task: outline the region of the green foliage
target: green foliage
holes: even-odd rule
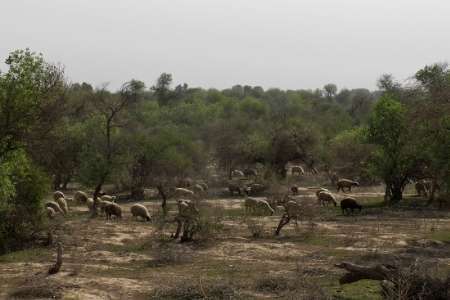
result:
[[[18,151],[8,157],[0,166],[1,169],[5,171],[0,178],[5,185],[0,186],[0,191],[1,195],[0,202],[0,253],[12,249],[20,247],[28,240],[42,227],[42,206],[41,202],[44,196],[48,191],[48,180],[45,174],[43,173],[30,162],[23,151]]]

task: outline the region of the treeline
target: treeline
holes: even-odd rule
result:
[[[416,73],[414,85],[404,87],[385,74],[379,81],[379,91],[373,92],[365,89],[339,90],[333,83],[316,90],[283,90],[237,85],[227,90],[192,88],[185,84],[173,87],[171,74],[163,74],[147,88],[143,81],[131,80],[114,92],[104,88],[95,88],[87,83],[69,83],[64,76],[64,70],[44,61],[43,57],[28,50],[19,50],[10,54],[6,60],[8,70],[0,75],[0,243],[4,249],[16,247],[13,243],[29,239],[42,223],[40,206],[43,195],[50,189],[65,189],[70,182],[78,182],[94,190],[94,196],[98,195],[105,183],[113,183],[123,191],[129,191],[134,198],[141,199],[146,186],[156,187],[165,200],[167,187],[174,185],[176,180],[188,176],[210,177],[219,169],[227,176],[233,169],[258,163],[264,166],[266,180],[279,180],[286,176],[286,163],[296,160],[311,171],[355,178],[367,183],[386,182],[386,202],[400,201],[406,183],[415,179],[430,178],[439,183],[448,193],[450,140],[450,72],[445,65],[428,66]]]

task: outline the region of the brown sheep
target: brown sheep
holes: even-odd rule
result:
[[[337,189],[338,193],[341,189],[343,193],[344,191],[345,193],[344,188],[345,188],[349,189],[346,191],[351,192],[352,185],[353,186],[359,186],[359,184],[358,182],[347,179],[339,179],[337,183]]]
[[[239,194],[237,195],[242,195],[242,191],[240,186],[238,185],[240,184],[235,183],[231,183],[233,182],[229,183],[228,188],[229,191],[231,196],[233,196],[236,191]]]
[[[111,220],[113,214],[117,219],[121,219],[122,217],[122,211],[121,207],[118,204],[114,203],[109,203],[111,204],[107,204],[104,209],[106,216],[107,221],[108,219]]]
[[[343,215],[352,213],[353,215],[354,209],[358,209],[360,213],[362,209],[362,206],[357,203],[356,199],[348,197],[341,200],[340,204]]]

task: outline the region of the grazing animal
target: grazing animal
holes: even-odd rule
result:
[[[59,198],[54,202],[58,203],[58,204],[64,213],[65,216],[68,212],[68,206],[66,201],[65,198],[61,198],[63,197]]]
[[[57,202],[53,201],[48,201],[47,203],[46,201],[45,207],[50,207],[57,213],[61,213],[59,214],[64,215],[64,211],[61,208]]]
[[[299,191],[299,188],[296,186],[292,186],[291,189],[292,194],[294,195],[298,195]]]
[[[74,200],[79,203],[86,203],[88,199],[88,197],[86,193],[82,191],[77,191],[74,195]]]
[[[300,175],[304,175],[305,173],[304,169],[302,168],[304,167],[298,166],[292,166],[291,169],[291,174],[293,175],[295,174]]]
[[[105,209],[106,205],[114,203],[114,201],[102,200],[101,199],[99,203],[100,211],[101,213],[105,213]]]
[[[252,183],[248,185],[247,186],[244,190],[247,195],[255,195],[265,190],[266,188],[267,187],[262,184],[254,183]]]
[[[103,201],[115,202],[116,198],[116,196],[104,195],[99,198]]]
[[[209,188],[206,182],[202,181],[198,181],[197,184],[201,186],[203,188],[204,192],[207,192]]]
[[[324,206],[331,203],[335,205],[333,206],[337,206],[336,197],[335,199],[334,195],[329,192],[323,191],[322,191],[318,193],[318,200],[320,205]]]
[[[63,192],[59,191],[55,191],[53,194],[53,197],[55,201],[60,198],[65,198],[65,196]]]
[[[232,177],[243,177],[245,176],[243,172],[240,170],[233,170],[232,173]]]
[[[257,170],[253,169],[245,169],[243,172],[244,176],[248,177],[252,176],[256,177],[258,174]]]
[[[183,198],[194,199],[195,195],[196,194],[192,191],[188,189],[184,188],[175,188],[174,195],[175,198],[178,199]]]
[[[229,191],[231,196],[233,196],[236,191],[239,194],[237,195],[242,195],[241,187],[238,184],[234,183],[229,183],[228,188]]]
[[[265,198],[257,198],[247,197],[245,200],[245,207],[246,213],[253,213],[266,215],[268,214],[273,215],[274,211],[273,209]]]
[[[423,180],[416,182],[415,187],[416,191],[419,196],[427,196],[428,192],[428,190],[427,186]]]
[[[316,195],[318,199],[319,197],[319,193],[324,192],[328,192],[329,193],[331,192],[327,189],[323,188],[319,188],[316,192]]]
[[[93,198],[89,198],[86,200],[86,204],[89,210],[92,211],[94,207],[94,200]]]
[[[338,193],[341,189],[343,193],[344,192],[345,192],[344,188],[347,188],[347,191],[350,192],[351,192],[352,185],[353,186],[359,186],[359,184],[358,182],[347,179],[339,179],[337,183],[337,189]]]
[[[46,207],[47,218],[48,217],[50,219],[54,219],[56,215],[56,214],[55,210],[51,207]]]
[[[202,185],[198,184],[195,184],[193,187],[193,192],[197,195],[203,195],[205,192],[204,187],[203,189]]]
[[[353,198],[347,197],[349,198],[343,198],[345,199],[341,200],[340,204],[343,215],[352,213],[353,215],[354,210],[357,209],[358,209],[360,213],[362,209],[362,207],[361,205],[357,203],[357,201]]]
[[[133,217],[139,218],[140,217],[147,221],[150,221],[151,219],[150,215],[147,209],[144,205],[140,204],[133,204],[135,205],[131,206],[130,211]]]
[[[107,221],[108,219],[111,220],[113,215],[117,218],[120,219],[122,218],[122,210],[120,206],[118,204],[114,203],[109,203],[111,204],[107,204],[104,209],[106,216]]]

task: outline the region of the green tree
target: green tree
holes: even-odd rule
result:
[[[415,167],[417,158],[411,143],[411,136],[409,131],[406,112],[406,108],[398,101],[388,96],[383,96],[376,104],[370,120],[367,134],[368,142],[376,146],[373,158],[371,162],[375,174],[382,178],[386,186],[385,200],[392,203],[400,201],[402,198],[404,188],[412,174]]]

